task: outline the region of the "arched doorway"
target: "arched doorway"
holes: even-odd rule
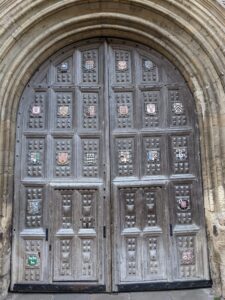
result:
[[[132,288],[141,289],[170,288],[178,286],[206,286],[209,280],[201,183],[198,129],[193,98],[186,84],[175,68],[164,58],[148,48],[125,41],[101,39],[84,42],[68,47],[56,54],[39,69],[24,90],[18,114],[15,186],[12,289],[17,290],[35,289],[84,291],[125,290]]]

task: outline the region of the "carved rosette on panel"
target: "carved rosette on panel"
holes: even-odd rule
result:
[[[28,187],[30,188],[26,188],[26,227],[33,228],[37,228],[42,226],[42,209],[43,193],[43,189],[41,188],[32,188]]]
[[[186,136],[174,136],[170,138],[172,139],[172,141],[173,161],[173,172],[176,174],[189,173],[189,164],[188,145],[188,137]]]
[[[94,130],[98,129],[99,125],[99,97],[98,93],[83,93],[82,97],[83,99],[83,104],[82,123],[82,127],[85,129],[94,129]]]
[[[120,176],[130,176],[134,175],[135,158],[134,157],[134,142],[135,144],[134,138],[118,138],[116,139],[117,159],[117,175]]]
[[[143,105],[143,127],[158,127],[160,123],[159,110],[160,92],[158,91],[145,91],[147,92],[142,92],[141,96]]]
[[[44,92],[36,92],[34,95],[34,100],[31,104],[29,108],[29,113],[27,125],[27,128],[32,129],[36,129],[40,130],[45,129],[46,125],[45,115],[46,113],[46,93]]]
[[[158,73],[158,69],[157,67],[150,59],[146,58],[142,58],[142,81],[145,82],[157,82],[159,79]]]
[[[147,269],[147,273],[150,275],[155,275],[160,273],[160,267],[158,251],[158,238],[154,237],[152,237],[146,239],[147,243],[148,254],[147,263],[148,267]]]
[[[60,266],[59,275],[62,276],[72,276],[72,240],[70,239],[60,239]]]
[[[131,53],[128,51],[120,50],[116,50],[115,53],[115,79],[116,83],[122,84],[126,83],[130,83],[132,82],[131,67]]]
[[[143,147],[144,147],[143,151],[144,175],[157,175],[161,174],[161,149],[160,150],[161,138],[159,137],[147,137],[143,138]]]
[[[144,213],[146,217],[145,224],[146,227],[156,226],[157,224],[156,204],[157,196],[157,189],[155,188],[150,187],[150,188],[147,187],[143,189],[143,198],[145,205],[144,209]]]
[[[68,92],[68,93],[63,92],[65,93],[58,92],[56,95],[57,106],[56,111],[56,128],[59,129],[68,129],[72,128],[72,93]]]
[[[196,267],[195,246],[195,236],[179,236],[175,239],[177,239],[177,248],[179,260],[179,277],[182,278],[189,278],[196,277]]]
[[[136,276],[137,270],[137,238],[131,237],[133,238],[126,238],[126,273],[127,277],[129,277]]]
[[[45,143],[45,139],[43,138],[28,138],[27,141],[27,176],[32,177],[43,177],[44,175],[44,157]]]
[[[187,117],[186,112],[183,101],[182,101],[179,90],[169,90],[169,99],[171,110],[172,116],[171,125],[174,126],[183,126],[187,125]]]
[[[53,174],[57,177],[71,176],[72,171],[71,170],[71,164],[72,140],[70,139],[58,139],[56,140],[55,141],[55,174]]]
[[[99,139],[82,139],[82,160],[83,164],[82,169],[82,176],[87,177],[98,177],[99,175]]]
[[[82,82],[87,84],[88,83],[97,83],[98,81],[98,50],[96,49],[92,49],[87,51],[82,52]]]
[[[43,241],[41,240],[25,240],[24,243],[25,252],[24,253],[25,257],[24,258],[24,280],[29,282],[40,281],[42,280],[42,245]]]
[[[192,223],[192,219],[191,200],[191,186],[187,184],[180,184],[174,186],[175,191],[176,211],[177,223],[180,224],[190,224]]]
[[[125,93],[115,93],[115,106],[117,118],[116,119],[116,127],[121,128],[129,128],[133,127],[133,95],[131,92],[127,92]]]
[[[85,229],[86,228],[90,228],[95,229],[96,211],[96,190],[79,190],[79,192],[81,196],[81,228]]]
[[[72,57],[67,59],[66,59],[56,66],[56,82],[62,84],[68,84],[72,82],[73,75],[72,77],[73,71],[73,61]]]

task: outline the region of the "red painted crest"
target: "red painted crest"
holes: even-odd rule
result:
[[[57,155],[57,163],[60,165],[67,165],[69,162],[69,156],[68,152],[59,152]]]

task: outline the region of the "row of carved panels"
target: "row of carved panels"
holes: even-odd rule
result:
[[[178,90],[169,90],[165,98],[160,91],[145,91],[140,94],[138,102],[132,92],[115,92],[113,98],[110,102],[110,116],[113,127],[118,129],[141,128],[181,127],[190,125],[189,119],[187,105],[183,98],[182,92]],[[102,119],[104,115],[102,111],[103,107],[102,102],[102,97],[96,92],[82,93],[79,97],[79,105],[75,104],[74,97],[72,92],[60,92],[54,93],[53,102],[50,102],[47,92],[36,92],[33,96],[33,100],[28,109],[27,117],[24,121],[24,128],[28,130],[45,130],[48,126],[47,120],[52,119],[51,126],[52,130],[72,130],[76,127],[86,130],[99,130]]]
[[[162,186],[154,187],[134,187],[118,188],[116,198],[119,198],[121,231],[129,229],[131,233],[135,230],[140,232],[145,231],[149,228],[158,226],[159,229],[163,230],[165,223],[164,215],[168,215],[168,205],[173,213],[174,225],[186,225],[199,222],[196,220],[197,202],[196,187],[194,183],[177,183],[173,182],[165,190]],[[98,190],[87,188],[85,189],[62,189],[54,191],[54,225],[55,234],[60,232],[73,234],[79,234],[82,230],[87,229],[87,233],[96,234],[98,225],[98,203],[102,196]],[[47,212],[47,204],[46,191],[44,186],[21,186],[21,197],[25,219],[21,216],[21,228],[39,228],[43,227],[44,218],[43,214]]]
[[[130,137],[115,137],[113,145],[114,149],[113,160],[114,177],[121,176],[144,176],[178,174],[190,174],[194,172],[193,156],[194,152],[191,135],[185,134],[184,135],[162,136],[142,136],[140,145],[138,142],[138,138],[134,136]],[[49,139],[38,137],[26,138],[23,158],[22,163],[25,166],[22,177],[36,178],[45,177],[80,177],[93,177],[95,178],[102,177],[103,167],[103,146],[100,138],[79,138],[79,142],[77,145],[73,138],[57,138]]]
[[[131,234],[135,232],[138,234],[144,233],[145,235],[148,231],[152,231],[155,228],[162,232],[165,228],[166,225],[165,216],[169,216],[169,207],[172,214],[170,222],[174,225],[185,225],[196,224],[199,220],[196,219],[196,213],[198,209],[197,204],[197,196],[195,193],[195,185],[188,183],[173,183],[169,189],[169,187],[165,190],[161,187],[133,187],[119,188],[117,195],[120,205],[120,223],[121,231],[125,234]],[[167,225],[166,231],[169,227]]]
[[[194,279],[202,277],[199,270],[200,256],[201,254],[196,250],[196,235],[188,235],[176,236],[175,241],[175,247],[172,255],[174,260],[168,261],[169,254],[169,250],[167,249],[166,240],[160,236],[154,235],[156,236],[148,236],[141,238],[136,236],[130,237],[122,237],[121,242],[122,252],[121,250],[119,263],[121,278],[121,282],[132,281],[153,280],[166,279],[168,278],[167,269],[171,268],[170,264],[172,263],[174,267],[174,277],[177,279]]]
[[[53,260],[53,280],[97,280],[98,278],[99,265],[98,256],[98,245],[96,238],[78,238],[65,237],[58,239],[56,238],[54,243]],[[22,250],[20,262],[23,267],[22,268],[21,277],[19,281],[24,282],[34,282],[32,283],[49,280],[46,277],[46,270],[50,273],[50,268],[51,264],[45,254],[45,242],[41,239],[33,239],[27,238],[21,240],[22,245],[21,250]]]
[[[169,253],[164,240],[159,236],[147,236],[143,239],[138,237],[130,237],[122,238],[120,254],[118,258],[121,277],[120,280],[125,282],[133,281],[163,279],[167,279],[167,263],[165,253]],[[54,244],[53,261],[53,268],[54,280],[97,280],[99,265],[98,252],[98,248],[96,239],[90,238],[73,238],[63,237],[65,238],[56,239]],[[200,278],[199,269],[198,264],[202,262],[199,258],[200,253],[197,252],[196,245],[196,235],[183,235],[181,236],[176,236],[174,258],[173,264],[177,265],[176,274],[177,279],[192,279]],[[39,282],[44,280],[44,269],[46,265],[44,246],[44,240],[32,239],[28,238],[22,241],[23,244],[21,258],[21,262],[23,266],[23,272],[20,281],[31,282]]]
[[[49,84],[50,82],[61,85],[69,85],[73,83],[82,83],[87,85],[100,83],[98,82],[103,82],[103,61],[99,57],[100,53],[99,49],[92,49],[80,52],[77,57],[74,55],[66,58],[57,63],[53,63],[53,68],[49,68],[46,73],[39,77],[39,84]],[[132,52],[133,51],[118,49],[113,51],[112,50],[110,63],[107,67],[111,69],[110,75],[111,75],[110,79],[112,83],[123,85],[134,82],[134,81],[146,83],[156,83],[162,79],[161,71],[151,59],[140,55],[139,54],[136,60]]]

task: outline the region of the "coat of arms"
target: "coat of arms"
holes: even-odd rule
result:
[[[69,111],[69,107],[65,105],[61,105],[63,106],[59,106],[58,109],[58,115],[62,117],[66,117],[67,116]]]
[[[185,148],[176,148],[175,150],[176,160],[179,161],[183,161],[187,159],[187,149]]]
[[[37,105],[34,105],[32,108],[32,114],[35,115],[39,115],[41,111],[41,107]]]
[[[182,210],[187,210],[189,207],[189,201],[186,199],[181,199],[177,202],[179,203],[179,208]]]
[[[128,68],[128,64],[126,60],[121,60],[117,61],[117,70],[122,71],[126,71]]]
[[[60,71],[63,72],[67,72],[69,68],[69,66],[68,62],[62,62],[60,66]]]
[[[40,156],[41,158],[40,152],[36,151],[32,152],[30,152],[30,162],[35,165],[40,163]]]
[[[32,267],[36,266],[40,264],[40,260],[38,256],[35,254],[31,254],[27,256],[26,261],[26,265],[30,267]]]
[[[27,213],[30,215],[35,215],[40,213],[40,201],[38,200],[30,200],[29,202],[28,200],[27,207]]]
[[[147,161],[155,161],[159,160],[159,151],[157,150],[149,150],[147,153]]]
[[[60,165],[67,165],[69,162],[69,156],[68,152],[59,152],[57,155],[57,164]]]
[[[145,70],[148,71],[152,69],[153,69],[154,65],[153,65],[152,61],[148,60],[144,60],[143,63]]]
[[[96,115],[96,106],[94,105],[89,105],[91,106],[87,106],[86,113],[87,117],[95,117]]]
[[[121,105],[120,107],[119,105],[118,111],[120,116],[127,116],[129,111],[128,108],[128,106],[126,105]]]
[[[179,114],[178,115],[183,113],[184,111],[183,103],[179,102],[175,102],[174,104],[173,102],[172,109],[173,107],[173,111],[175,114]]]
[[[119,162],[123,164],[129,163],[131,160],[131,152],[129,151],[120,151],[119,154]]]
[[[192,249],[188,249],[182,252],[181,260],[181,263],[184,265],[189,265],[194,264],[194,254]]]
[[[146,113],[150,115],[155,115],[157,112],[157,108],[155,103],[147,103],[146,106]]]
[[[92,152],[87,152],[86,154],[85,152],[84,163],[86,165],[96,165],[96,153]]]
[[[95,64],[94,60],[85,60],[84,64],[84,68],[89,71],[93,70],[95,66]]]

